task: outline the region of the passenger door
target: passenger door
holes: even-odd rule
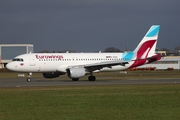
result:
[[[31,54],[29,54],[30,64],[30,66],[35,66],[35,56]]]

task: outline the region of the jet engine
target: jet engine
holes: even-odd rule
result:
[[[67,74],[69,78],[79,78],[85,76],[86,72],[85,68],[69,68],[65,71],[67,71]]]
[[[60,76],[61,75],[65,74],[66,73],[54,72],[49,72],[47,73],[42,73],[44,78],[55,78]]]

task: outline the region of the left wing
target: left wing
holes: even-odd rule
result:
[[[126,61],[119,60],[115,61],[111,61],[103,62],[88,64],[73,66],[69,66],[69,68],[74,67],[84,67],[88,72],[92,72],[93,71],[102,69],[103,67],[107,67],[111,68],[111,66],[119,65],[124,66],[127,64],[129,64],[129,61]]]

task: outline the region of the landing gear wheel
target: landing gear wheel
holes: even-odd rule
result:
[[[27,82],[31,82],[31,78],[32,74],[31,72],[29,73],[28,74]]]
[[[31,82],[31,78],[27,78],[27,82]]]
[[[90,81],[95,81],[96,79],[96,77],[94,76],[89,76],[88,79]]]
[[[78,78],[72,78],[72,81],[78,81],[80,79]]]

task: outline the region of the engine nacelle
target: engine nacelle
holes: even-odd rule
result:
[[[55,78],[60,76],[61,75],[65,74],[66,73],[54,72],[49,72],[47,73],[42,73],[44,78]]]
[[[85,76],[86,72],[85,68],[69,68],[66,70],[67,72],[68,77],[73,78],[79,78]]]

